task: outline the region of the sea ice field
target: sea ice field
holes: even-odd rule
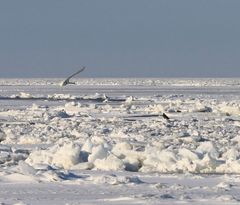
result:
[[[14,204],[22,205],[27,204],[83,204],[87,205],[96,204],[122,205],[127,204],[195,204],[200,205],[221,204],[240,204],[240,79],[236,78],[226,79],[143,78],[78,78],[75,85],[60,87],[60,82],[64,79],[0,79],[0,203],[5,205]]]

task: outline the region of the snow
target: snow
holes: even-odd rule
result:
[[[240,79],[105,79],[78,79],[75,85],[70,85],[63,88],[57,86],[62,79],[0,79],[0,203],[5,204],[144,204],[175,204],[179,203],[196,204],[238,204],[240,199],[240,163],[239,159],[240,125],[240,101],[239,97]],[[169,120],[162,118],[163,113],[168,114]]]

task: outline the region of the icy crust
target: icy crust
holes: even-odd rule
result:
[[[107,100],[107,96],[103,94],[100,94],[96,93],[92,95],[79,95],[61,94],[56,94],[58,93],[45,95],[41,94],[33,94],[25,92],[19,92],[21,93],[14,94],[10,96],[0,96],[0,99],[10,99],[14,100],[15,99],[36,100],[48,100],[52,101],[63,100],[69,101],[76,100],[80,100],[84,101],[90,100],[98,102],[99,101],[101,102]],[[111,99],[109,100],[122,101],[122,99],[120,98],[116,98],[118,99]]]
[[[240,86],[240,82],[239,78],[220,78],[216,79],[208,78],[210,79],[205,78],[201,79],[201,78],[162,78],[80,78],[82,79],[75,78],[76,85],[91,86],[148,86],[185,86],[202,87],[215,86],[220,87],[225,86],[229,87],[234,86]],[[60,79],[54,78],[47,78],[45,79],[41,78],[31,79],[25,78],[27,79],[0,79],[0,86],[40,86],[44,85],[51,86],[59,86],[59,82],[63,81],[65,79],[59,78]]]
[[[7,98],[0,98],[0,204],[136,204],[174,204],[178,203],[193,204],[239,204],[240,166],[240,119],[239,80],[233,79],[176,80],[142,79],[84,79],[78,80],[76,85],[62,88],[57,87],[58,80],[36,80],[0,80],[0,95]]]
[[[88,102],[93,101],[89,105],[89,107],[94,106],[94,102],[98,103],[102,102],[106,104],[106,108],[109,107],[109,111],[113,111],[111,105],[106,103],[115,102],[124,103],[118,109],[122,108],[135,111],[140,111],[140,109],[145,112],[155,114],[162,112],[183,112],[187,113],[202,112],[208,112],[221,113],[231,115],[240,115],[240,101],[238,100],[224,101],[220,100],[204,99],[194,97],[190,98],[185,98],[181,95],[167,95],[163,97],[161,96],[156,96],[149,98],[137,98],[132,96],[110,97],[104,94],[96,93],[92,95],[80,95],[58,94],[54,94],[45,96],[43,95],[33,95],[29,93],[23,92],[18,93],[8,97],[6,96],[0,96],[0,99],[18,99],[41,100],[45,100],[54,101],[61,100],[70,101],[70,103],[65,105],[65,109],[68,109],[69,113],[73,110],[74,113],[76,110],[76,103],[80,108],[81,104],[75,102]],[[148,106],[143,106],[144,110],[139,106],[135,106],[137,103],[148,104]],[[161,104],[157,102],[161,100]]]
[[[0,140],[1,144],[0,151],[0,165],[4,168],[15,167],[17,173],[22,171],[32,173],[41,171],[41,175],[46,172],[60,170],[90,170],[119,171],[173,173],[234,173],[240,174],[239,150],[240,134],[239,101],[238,97],[224,100],[210,96],[201,96],[187,97],[183,95],[170,95],[143,97],[127,96],[122,97],[120,101],[109,101],[107,96],[103,94],[88,95],[88,97],[105,99],[100,102],[83,102],[69,96],[54,94],[55,98],[69,97],[70,101],[51,106],[34,104],[23,108],[1,109],[0,114],[1,119]],[[21,98],[33,98],[30,94],[22,93]],[[163,112],[171,118],[168,120],[162,117]]]
[[[220,157],[216,147],[210,142],[204,142],[199,145],[195,151],[185,148],[181,148],[174,150],[166,149],[162,143],[156,143],[155,146],[147,145],[144,151],[137,151],[131,144],[124,142],[111,146],[107,144],[94,144],[88,139],[85,144],[81,147],[81,145],[72,143],[68,143],[61,145],[56,145],[45,150],[41,150],[33,151],[25,161],[27,163],[36,169],[40,166],[51,166],[66,169],[94,169],[108,171],[117,171],[122,170],[147,173],[149,172],[172,173],[203,173],[207,174],[220,173],[222,174],[227,173],[235,173],[239,174],[240,172],[239,152],[235,149],[229,150]]]

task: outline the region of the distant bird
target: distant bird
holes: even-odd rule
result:
[[[70,76],[66,79],[60,83],[60,86],[65,86],[69,84],[75,84],[75,82],[70,82],[69,80],[76,75],[85,70],[85,67],[82,68]]]
[[[164,112],[162,115],[164,119],[169,120],[170,119]]]

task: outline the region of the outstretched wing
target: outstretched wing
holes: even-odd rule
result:
[[[78,71],[73,74],[66,79],[66,81],[68,81],[73,77],[81,72],[85,70],[85,67],[82,68]]]
[[[70,76],[62,82],[61,81],[60,86],[67,86],[65,85],[70,84],[69,80],[76,75],[83,71],[84,71],[85,67],[82,68]]]

